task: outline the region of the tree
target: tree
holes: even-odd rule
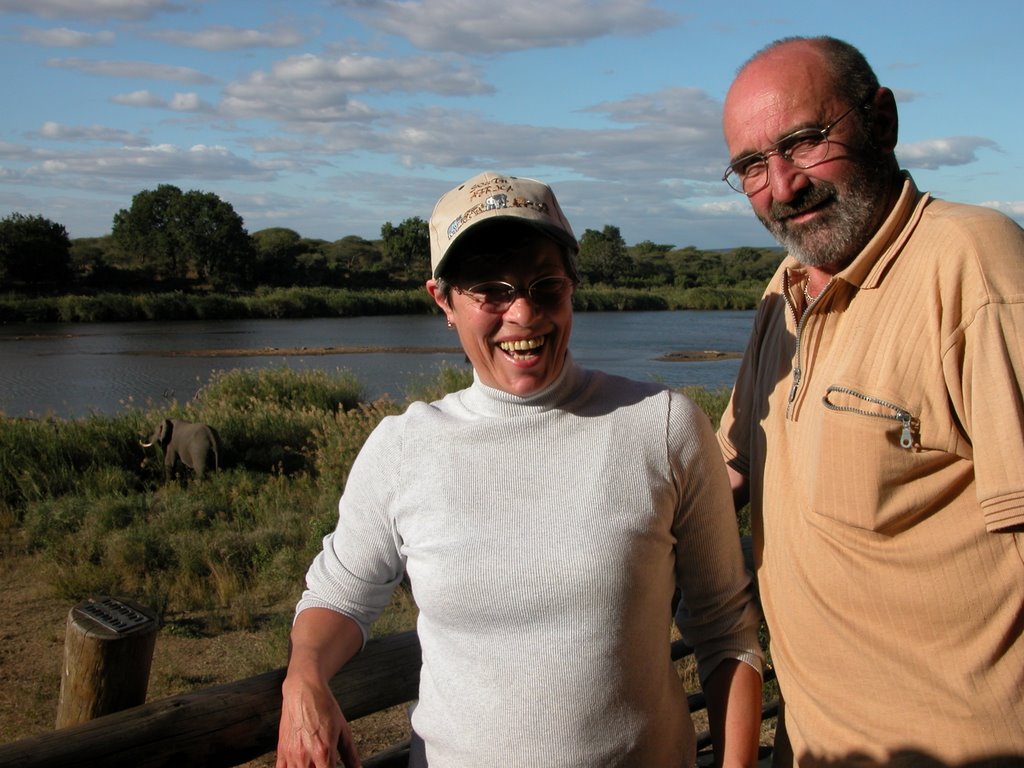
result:
[[[382,245],[385,261],[392,271],[394,277],[398,272],[407,280],[418,282],[423,280],[430,273],[429,260],[429,238],[428,223],[419,217],[404,219],[396,228],[388,221],[381,227]]]
[[[606,225],[601,232],[589,229],[585,230],[580,240],[580,248],[578,260],[581,275],[588,283],[614,283],[632,275],[634,268],[634,263],[628,252],[618,227]]]
[[[28,216],[15,212],[0,221],[0,282],[8,285],[14,283],[38,286],[64,283],[70,275],[70,240],[64,226],[38,215]]]
[[[339,269],[349,273],[364,272],[373,270],[379,267],[382,262],[382,256],[381,249],[373,242],[355,235],[350,235],[333,242],[328,250],[329,261]]]
[[[190,268],[194,268],[198,275],[217,288],[233,287],[239,283],[252,283],[253,258],[252,243],[241,218],[229,203],[222,200],[215,194],[191,190],[182,197],[186,225],[179,229],[180,243]]]
[[[662,258],[675,247],[670,244],[657,244],[650,240],[644,240],[634,245],[630,250],[634,259],[637,260],[644,258],[655,260]]]
[[[135,264],[149,268],[157,279],[167,279],[182,278],[186,276],[186,270],[179,257],[180,253],[177,241],[177,231],[184,224],[176,218],[181,215],[181,190],[174,185],[161,185],[155,190],[145,190],[133,196],[131,209],[122,209],[115,214],[111,233],[115,242]]]
[[[710,254],[691,245],[668,253],[665,259],[673,269],[675,286],[683,288],[691,288],[699,286],[717,286],[726,281],[720,255]]]
[[[155,190],[144,190],[133,197],[131,209],[121,209],[114,217],[112,235],[116,243],[138,263],[151,268],[158,279],[178,279],[199,278],[207,280],[219,287],[225,287],[236,281],[250,282],[252,275],[252,245],[241,218],[227,202],[221,200],[217,195],[193,190],[185,193],[174,185],[161,185]]]
[[[274,227],[261,230],[251,235],[254,248],[254,262],[253,277],[256,284],[289,285],[294,284],[298,270],[299,257],[304,251],[300,235],[292,229],[281,227]]]

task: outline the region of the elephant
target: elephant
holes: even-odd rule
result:
[[[219,457],[221,446],[221,440],[216,430],[207,424],[190,422],[176,419],[164,419],[147,439],[140,439],[140,443],[144,448],[158,444],[164,451],[164,462],[165,480],[170,480],[178,460],[195,472],[197,479],[201,479],[211,462],[214,470],[219,470]]]

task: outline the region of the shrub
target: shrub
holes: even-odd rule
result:
[[[447,363],[441,363],[433,375],[425,374],[412,377],[406,387],[405,392],[407,401],[417,400],[427,402],[432,402],[441,398],[448,393],[463,389],[471,385],[473,381],[473,372],[471,367],[467,366],[456,367]]]
[[[298,372],[285,369],[228,372],[215,375],[195,400],[158,412],[133,409],[114,417],[95,415],[74,421],[0,418],[0,520],[8,540],[41,554],[44,565],[41,575],[62,597],[77,601],[94,594],[114,594],[140,601],[159,612],[205,611],[215,628],[248,628],[273,607],[290,615],[308,565],[337,520],[337,505],[355,458],[370,432],[387,416],[402,412],[406,405],[387,399],[358,403],[358,382],[348,373]],[[207,474],[202,481],[163,484],[161,463],[138,446],[139,436],[166,415],[214,424],[225,443],[223,470]],[[472,382],[469,367],[442,365],[433,378],[423,376],[409,388],[408,397],[433,401]],[[415,606],[401,589],[375,633],[407,628],[415,618]],[[727,390],[684,389],[716,422],[728,397]]]
[[[317,409],[331,412],[353,408],[364,399],[364,388],[355,375],[344,369],[337,369],[334,373],[313,369],[298,371],[282,366],[258,371],[237,369],[214,372],[207,384],[201,388],[196,398],[203,411],[254,410],[271,403],[292,410]]]

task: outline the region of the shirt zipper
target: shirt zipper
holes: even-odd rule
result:
[[[844,386],[832,385],[827,388],[825,395],[822,399],[825,407],[832,410],[897,421],[903,424],[900,439],[900,447],[909,450],[913,448],[914,442],[912,430],[913,416],[908,410],[886,400],[865,394]],[[831,403],[827,397],[834,392],[839,392],[891,410],[891,414],[870,411],[850,406],[842,406]]]
[[[798,315],[789,295],[789,272],[783,274],[783,288],[782,293],[785,304],[789,309],[796,325],[795,348],[795,364],[792,375],[792,382],[787,401],[787,419],[792,416],[793,404],[797,395],[802,377],[801,344],[802,334],[807,317],[811,308],[811,303],[806,306],[802,315]],[[815,299],[813,303],[817,304],[830,287],[832,283],[831,279]]]

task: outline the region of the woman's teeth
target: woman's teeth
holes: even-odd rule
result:
[[[504,351],[516,357],[516,353],[529,352],[543,346],[545,342],[544,337],[536,337],[534,338],[521,340],[500,342],[498,346]]]

